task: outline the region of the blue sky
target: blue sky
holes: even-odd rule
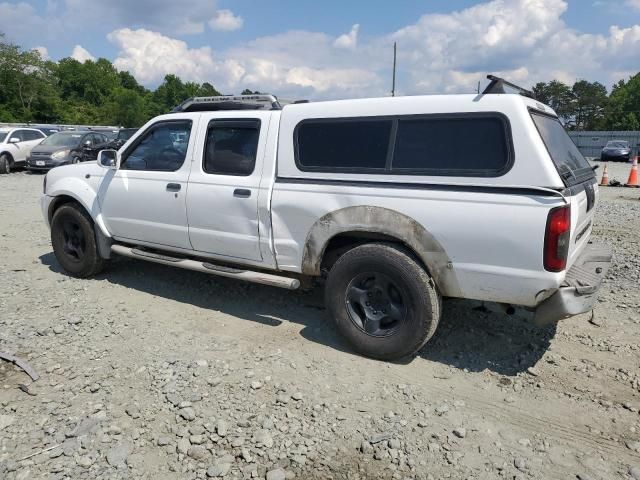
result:
[[[578,78],[601,81],[608,85],[640,70],[640,0],[420,0],[348,0],[278,0],[181,0],[0,0],[0,29],[11,40],[27,48],[36,48],[53,60],[72,55],[80,60],[106,56],[122,69],[128,69],[150,88],[158,84],[166,73],[176,73],[187,80],[208,81],[229,93],[247,87],[315,98],[334,98],[384,94],[388,89],[390,49],[395,40],[399,45],[399,89],[403,94],[468,91],[489,72],[502,73],[524,84],[555,78],[570,82]]]

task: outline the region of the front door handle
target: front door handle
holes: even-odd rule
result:
[[[244,198],[249,198],[251,195],[251,191],[248,189],[244,189],[236,188],[233,193],[235,197]]]
[[[177,192],[181,190],[181,184],[175,183],[168,183],[166,187],[166,190],[172,192]]]

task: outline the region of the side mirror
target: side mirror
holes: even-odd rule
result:
[[[9,143],[16,144],[14,143],[19,143],[21,141],[20,138],[16,137],[12,137],[11,139],[10,137]]]
[[[98,154],[97,158],[97,162],[101,167],[114,170],[117,169],[118,163],[118,154],[116,150],[101,150]]]

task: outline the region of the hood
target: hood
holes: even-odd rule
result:
[[[32,148],[31,152],[34,153],[51,154],[59,151],[66,150],[74,149],[74,147],[56,146],[42,145],[38,145]]]
[[[89,161],[87,162],[83,162],[76,164],[60,166],[52,169],[47,174],[48,180],[48,184],[53,184],[54,181],[59,180],[65,177],[83,178],[89,175],[92,177],[103,177],[108,170],[98,165],[96,161]]]

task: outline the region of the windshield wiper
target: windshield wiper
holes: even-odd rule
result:
[[[559,173],[561,177],[563,180],[567,180],[571,178],[575,178],[575,176],[572,170],[570,169],[565,165],[561,165],[559,168]]]

